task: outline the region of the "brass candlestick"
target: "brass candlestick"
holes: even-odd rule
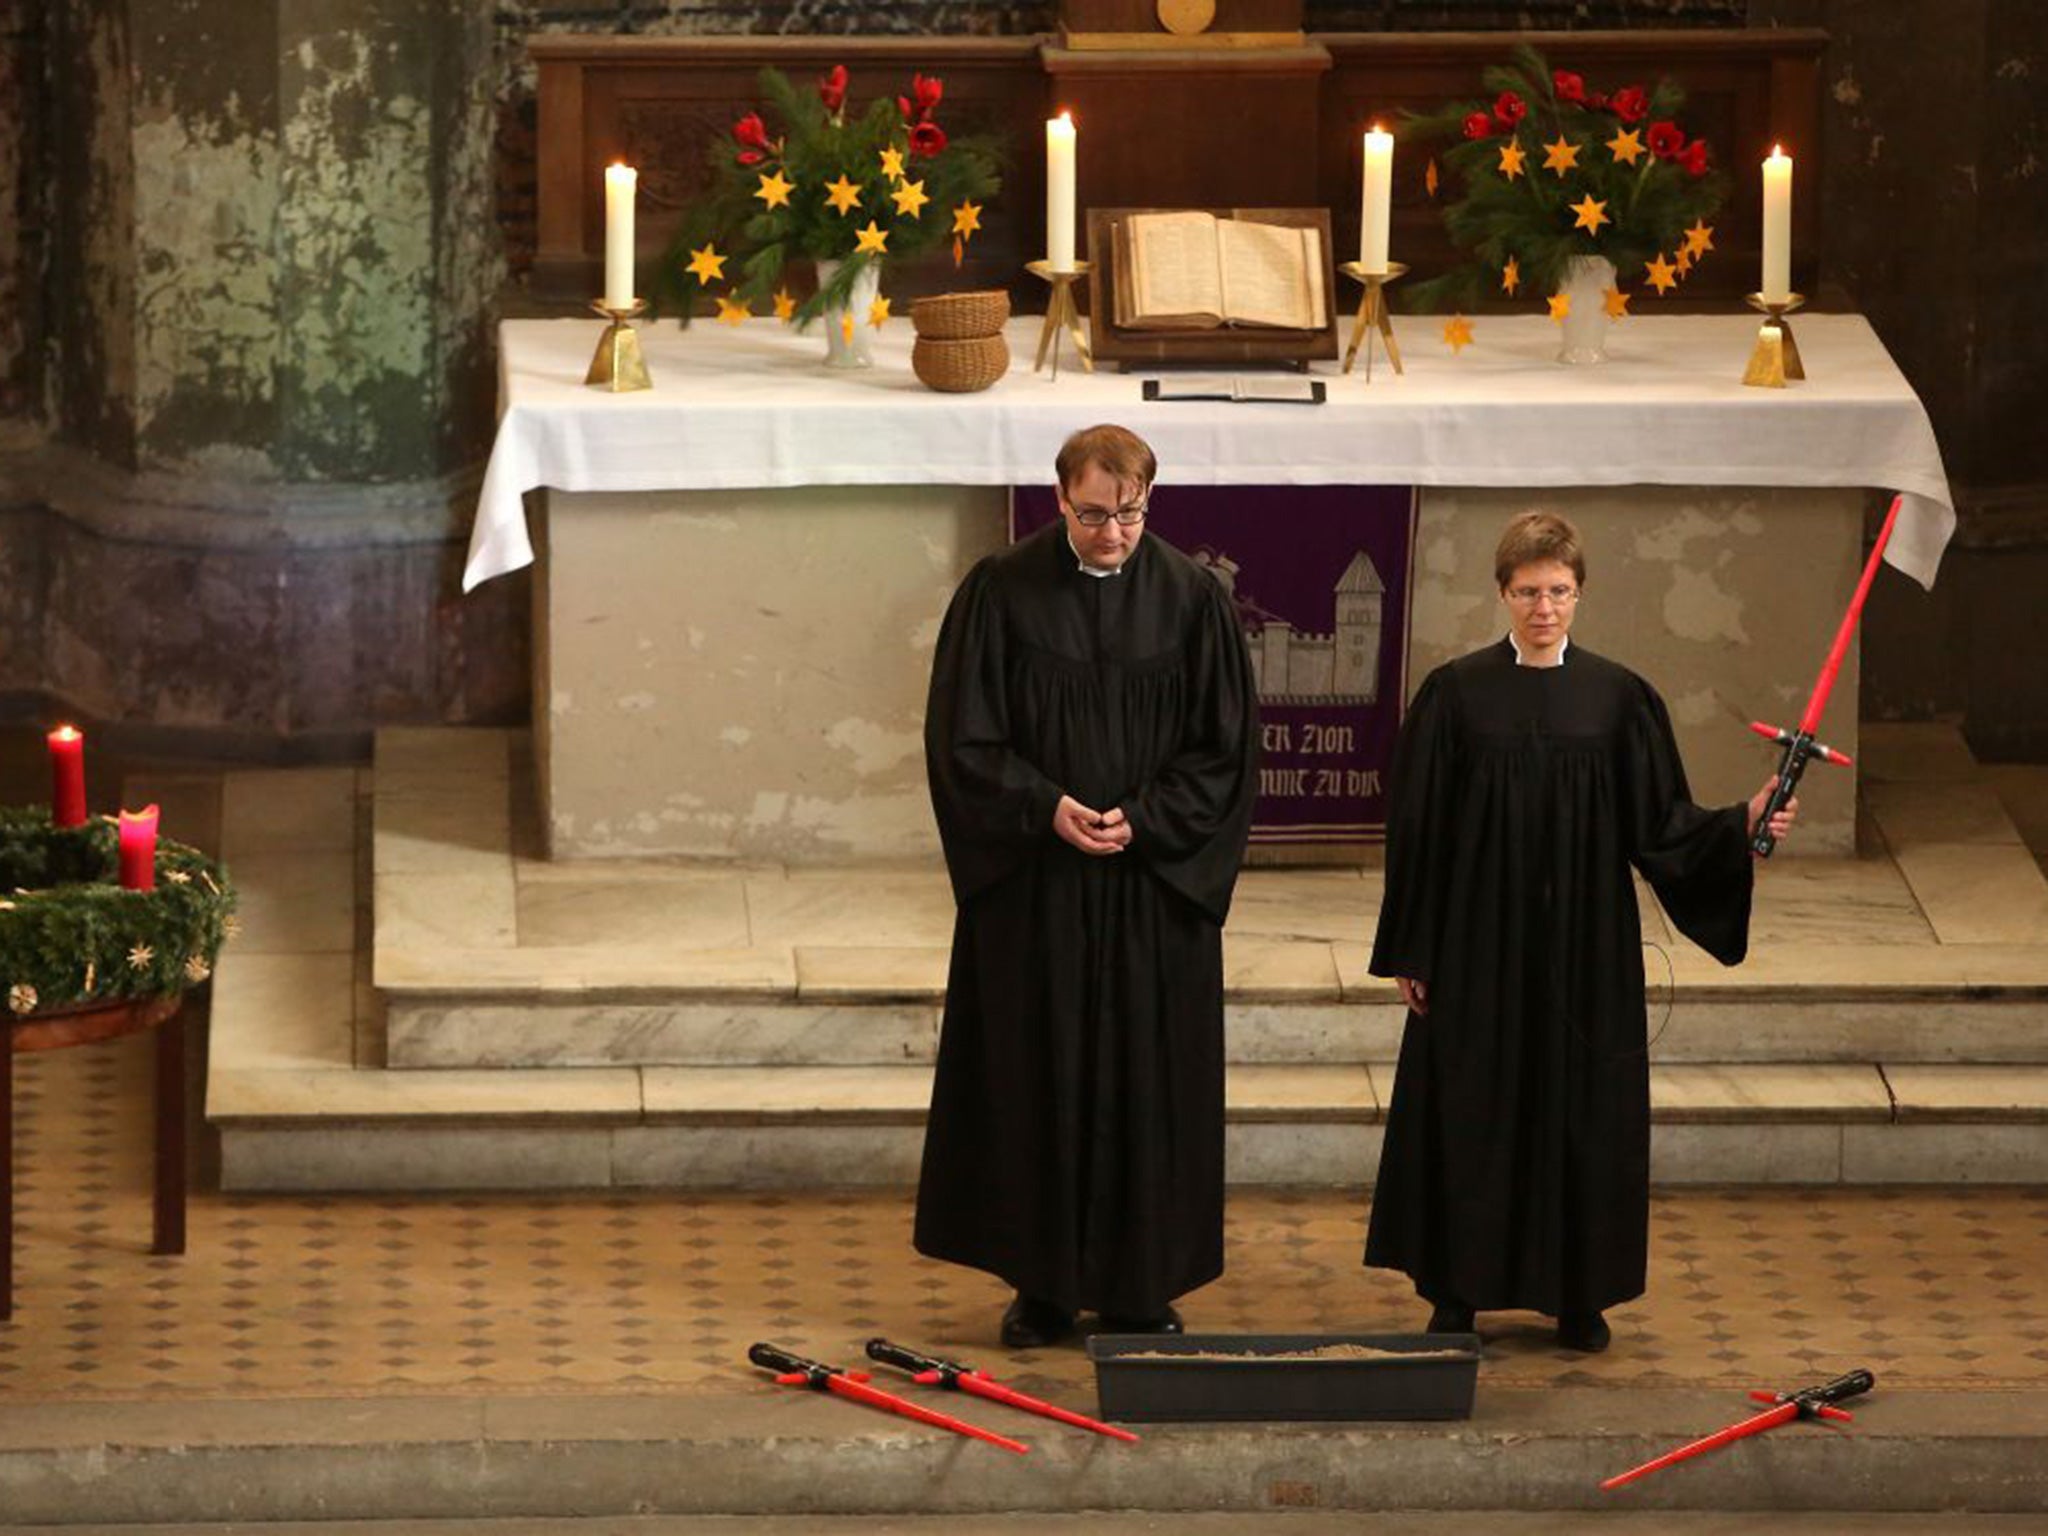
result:
[[[1803,306],[1805,296],[1792,292],[1784,301],[1768,300],[1760,293],[1751,293],[1745,297],[1748,305],[1766,316],[1743,378],[1743,384],[1764,387],[1785,387],[1787,380],[1806,377],[1792,330],[1784,317]],[[1778,330],[1778,338],[1774,343],[1766,333],[1771,326]]]
[[[1093,373],[1092,355],[1081,327],[1079,312],[1072,290],[1077,280],[1088,275],[1092,264],[1078,261],[1072,271],[1055,271],[1047,261],[1027,262],[1027,271],[1051,284],[1052,288],[1033,368],[1034,374],[1044,366],[1049,350],[1052,358],[1052,378],[1056,380],[1059,366],[1059,331],[1063,328],[1072,338],[1085,370]]]
[[[630,321],[647,310],[647,301],[635,297],[630,306],[622,309],[608,306],[601,300],[592,301],[591,307],[610,321],[600,338],[585,380],[586,384],[615,393],[651,389],[651,380],[636,332]]]
[[[1405,374],[1392,326],[1384,290],[1386,285],[1404,275],[1408,268],[1406,264],[1390,262],[1385,272],[1368,272],[1359,262],[1342,262],[1339,271],[1365,286],[1343,364],[1343,373],[1350,374],[1362,342],[1366,349],[1365,379],[1371,381],[1376,337],[1383,340],[1391,364],[1397,374]]]

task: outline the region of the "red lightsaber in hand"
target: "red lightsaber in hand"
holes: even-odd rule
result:
[[[1027,1445],[873,1387],[865,1373],[852,1373],[800,1357],[769,1344],[756,1342],[748,1351],[750,1362],[777,1373],[777,1384],[831,1393],[961,1435],[984,1441],[1019,1454],[1029,1453]]]
[[[1875,1379],[1868,1370],[1857,1369],[1829,1383],[1788,1394],[1773,1394],[1756,1390],[1749,1395],[1756,1400],[1773,1403],[1774,1407],[1601,1482],[1602,1490],[1613,1490],[1654,1472],[1747,1437],[1759,1434],[1791,1420],[1821,1418],[1848,1422],[1853,1416],[1834,1405],[1872,1389]]]
[[[1136,1442],[1140,1437],[1128,1431],[1029,1396],[988,1377],[987,1373],[956,1362],[924,1354],[881,1338],[869,1339],[865,1351],[871,1359],[911,1372],[916,1383],[961,1391],[1126,1442]]]
[[[1814,736],[1848,649],[1877,570],[1901,508],[1903,497],[1895,497],[1876,539],[1875,544],[1795,732],[1753,721],[1751,729],[1784,748],[1772,791],[1751,842],[1752,851],[1760,858],[1770,858],[1776,841],[1770,830],[1770,822],[1790,800],[1809,761],[1816,757],[1836,766],[1850,766],[1851,758],[1817,741]]]

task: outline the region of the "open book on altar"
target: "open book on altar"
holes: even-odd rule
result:
[[[1116,325],[1128,329],[1185,330],[1229,326],[1316,330],[1328,324],[1328,296],[1323,282],[1326,266],[1321,229],[1192,211],[1132,213],[1115,227]]]

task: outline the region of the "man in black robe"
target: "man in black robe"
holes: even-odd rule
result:
[[[1526,1308],[1557,1317],[1560,1343],[1594,1351],[1610,1342],[1603,1310],[1642,1293],[1646,1273],[1650,1115],[1641,936],[1631,866],[1651,884],[1676,928],[1728,966],[1745,957],[1753,882],[1749,838],[1771,785],[1749,802],[1709,811],[1693,804],[1663,701],[1642,678],[1567,641],[1586,572],[1577,531],[1564,518],[1534,512],[1511,521],[1497,552],[1496,577],[1511,628],[1503,641],[1435,669],[1416,694],[1403,727],[1391,779],[1385,896],[1369,970],[1398,980],[1409,1010],[1368,1229],[1366,1264],[1405,1271],[1434,1308],[1431,1332],[1470,1332],[1475,1310]],[[1797,800],[1771,824],[1780,838],[1789,828]]]
[[[1233,603],[1215,578],[1143,527],[1156,462],[1143,441],[1118,426],[1075,433],[1057,459],[1061,521],[976,565],[953,598],[937,644],[925,732],[930,790],[958,909],[914,1238],[921,1253],[993,1272],[1018,1291],[1001,1325],[1005,1345],[1030,1348],[1065,1336],[1085,1309],[1116,1330],[1178,1331],[1173,1299],[1219,1276],[1223,1263],[1223,1022],[1221,932],[1248,832],[1256,782],[1256,690]]]

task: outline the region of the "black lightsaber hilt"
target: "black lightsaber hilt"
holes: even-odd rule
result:
[[[916,1377],[931,1377],[935,1384],[950,1388],[955,1386],[958,1378],[969,1373],[969,1368],[960,1363],[929,1355],[879,1337],[867,1341],[864,1352],[874,1361],[896,1367]]]
[[[1789,732],[1780,731],[1779,739],[1784,749],[1772,789],[1751,840],[1751,850],[1757,857],[1767,859],[1772,855],[1777,841],[1770,829],[1771,819],[1781,812],[1794,796],[1800,779],[1818,749],[1814,735],[1807,731]]]
[[[1785,1400],[1799,1404],[1802,1418],[1817,1417],[1816,1409],[1824,1405],[1833,1406],[1871,1391],[1875,1385],[1875,1377],[1868,1369],[1858,1368],[1822,1385],[1805,1388],[1786,1395]]]
[[[827,1391],[830,1377],[842,1373],[836,1368],[796,1355],[777,1346],[758,1341],[748,1349],[748,1359],[756,1365],[775,1372],[782,1377],[801,1377],[812,1390]]]

